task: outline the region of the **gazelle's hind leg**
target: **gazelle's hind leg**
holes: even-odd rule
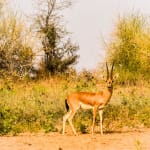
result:
[[[74,134],[77,135],[77,133],[73,125],[72,120],[75,114],[80,107],[80,104],[78,103],[77,102],[74,106],[72,103],[71,107],[72,106],[69,110],[69,112],[63,116],[63,129],[62,133],[64,136],[65,132],[65,128],[66,122],[68,119],[69,124],[71,127]]]
[[[63,118],[63,129],[62,133],[64,136],[65,132],[65,128],[66,122],[69,117],[71,113],[71,111],[68,111],[70,112],[66,112],[68,113],[64,115]]]
[[[72,120],[76,112],[75,111],[71,111],[71,112],[68,119],[70,125],[74,134],[77,135],[77,133],[72,123]]]
[[[77,133],[73,125],[72,120],[76,112],[77,111],[73,111],[71,110],[66,114],[64,115],[63,120],[63,129],[62,133],[64,136],[65,132],[65,127],[67,119],[69,123],[69,125],[70,125],[72,130],[75,135],[77,135]]]

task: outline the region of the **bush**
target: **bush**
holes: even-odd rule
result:
[[[112,41],[109,42],[107,46],[107,56],[110,61],[114,60],[116,69],[119,74],[119,83],[123,84],[128,83],[131,85],[134,85],[138,83],[140,79],[144,79],[149,80],[150,74],[149,69],[150,71],[149,58],[149,54],[150,50],[149,47],[150,43],[149,38],[150,38],[149,29],[149,23],[147,22],[147,18],[146,18],[139,14],[130,14],[132,15],[124,16],[119,18],[118,23],[115,29],[113,36]]]

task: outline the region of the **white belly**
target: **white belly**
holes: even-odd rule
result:
[[[87,104],[81,103],[80,104],[81,108],[84,109],[93,109],[93,106]]]

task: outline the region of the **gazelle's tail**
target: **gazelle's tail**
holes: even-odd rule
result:
[[[67,112],[68,112],[69,108],[69,106],[67,102],[67,99],[65,99],[65,104]]]

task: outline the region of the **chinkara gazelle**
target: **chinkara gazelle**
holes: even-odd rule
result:
[[[72,129],[74,134],[77,135],[77,133],[72,123],[72,120],[75,114],[79,108],[86,109],[92,109],[93,111],[93,115],[92,130],[92,134],[94,134],[94,127],[96,115],[97,110],[99,112],[100,122],[100,130],[102,135],[103,133],[103,129],[102,125],[103,117],[103,110],[106,105],[109,101],[112,95],[113,91],[113,81],[115,77],[113,77],[113,72],[114,62],[113,62],[110,73],[108,68],[107,61],[106,64],[107,75],[106,82],[106,88],[104,91],[95,93],[87,92],[76,92],[69,95],[65,101],[66,106],[67,110],[67,112],[63,117],[63,129],[62,134],[65,134],[65,126],[67,119]]]

